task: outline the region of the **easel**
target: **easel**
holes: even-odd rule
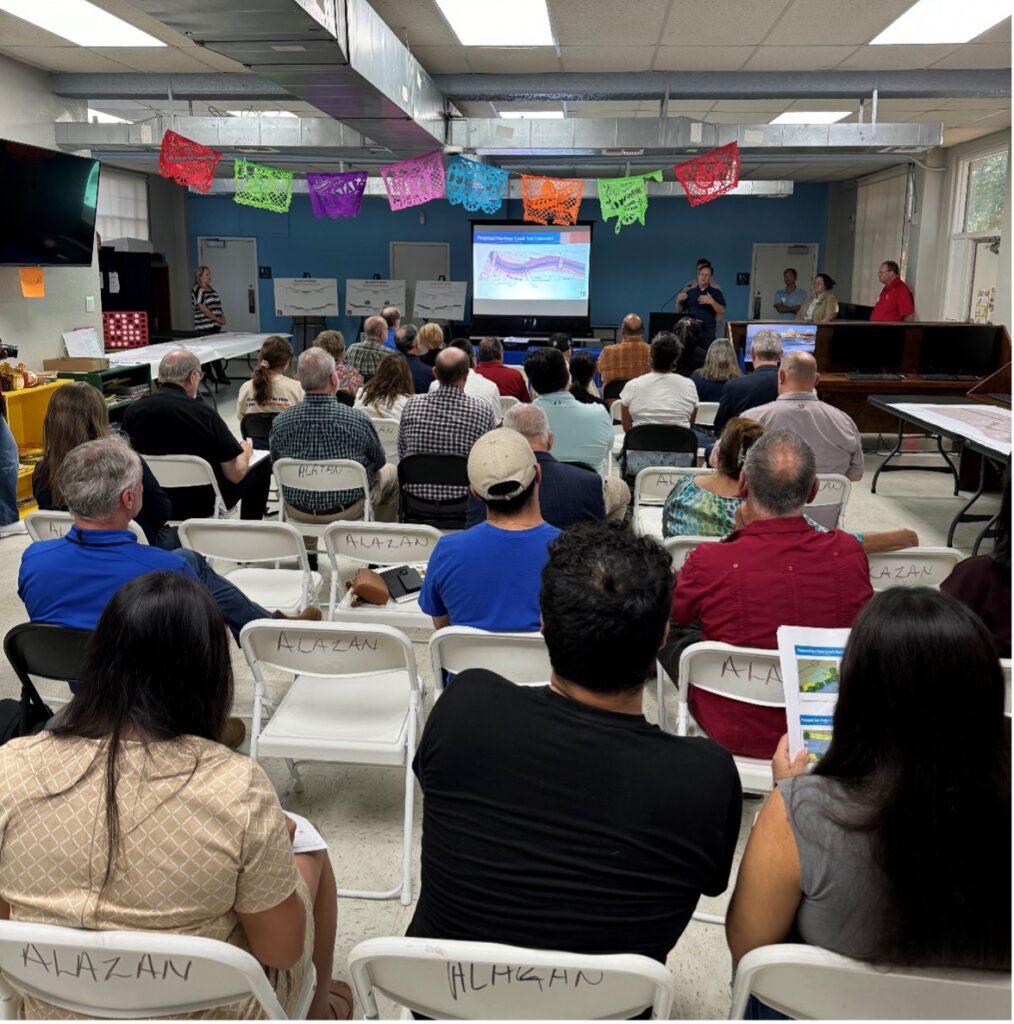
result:
[[[292,317],[291,331],[294,348],[298,341],[302,344],[302,351],[306,350],[319,332],[327,329],[326,316],[313,316],[299,317]]]

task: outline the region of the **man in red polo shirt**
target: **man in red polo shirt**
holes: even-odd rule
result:
[[[517,370],[504,364],[502,343],[497,338],[487,337],[480,342],[478,350],[478,362],[475,372],[496,385],[501,396],[513,397],[524,403],[531,401],[524,376]]]
[[[868,561],[857,537],[840,530],[816,532],[803,516],[804,505],[814,497],[818,489],[814,453],[798,435],[786,430],[767,431],[749,450],[740,478],[740,496],[745,499],[738,515],[742,526],[720,542],[698,546],[677,574],[672,605],[670,638],[658,658],[675,681],[680,653],[687,644],[698,640],[719,641],[742,647],[777,648],[776,629],[781,625],[821,628],[849,628],[860,609],[872,595]],[[689,709],[704,732],[735,754],[770,759],[787,727],[782,709],[751,705],[689,687]]]
[[[899,265],[893,260],[883,261],[878,270],[878,277],[883,286],[881,293],[871,314],[870,321],[881,322],[915,321],[915,311],[914,298],[911,290],[899,277]]]

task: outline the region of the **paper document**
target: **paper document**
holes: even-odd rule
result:
[[[248,465],[249,469],[253,469],[261,461],[270,455],[269,450],[261,449],[254,449],[250,456]]]
[[[850,633],[848,629],[816,629],[782,626],[777,629],[778,646],[785,696],[790,760],[802,749],[807,749],[807,766],[815,764],[826,751],[831,741],[834,715],[838,694],[839,670],[842,654]]]
[[[368,279],[346,279],[346,308],[345,312],[347,316],[365,316],[379,314],[384,307],[393,306],[405,313],[406,286],[404,280]]]
[[[104,355],[102,346],[99,341],[95,328],[83,328],[67,332],[62,334],[66,350],[68,356],[78,358],[100,358]]]
[[[293,840],[293,854],[309,853],[323,850],[327,850],[327,845],[322,836],[305,817],[290,811],[283,811],[296,825],[296,830]]]
[[[463,320],[467,287],[467,281],[416,281],[413,314],[416,318],[456,320]]]
[[[339,316],[340,312],[338,300],[338,279],[298,278],[275,278],[274,283],[276,316],[311,317]]]

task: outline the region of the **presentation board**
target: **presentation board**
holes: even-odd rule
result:
[[[472,223],[473,315],[508,316],[585,317],[589,316],[591,237],[591,225],[564,227],[523,224]]]
[[[367,316],[377,314],[386,306],[393,306],[405,313],[406,284],[404,280],[370,279],[346,279],[346,316]]]
[[[467,281],[428,281],[418,280],[415,286],[414,307],[413,314],[415,318],[448,320],[463,320],[467,288]]]
[[[311,317],[339,316],[340,312],[338,300],[338,279],[296,278],[274,278],[274,295],[276,316]]]

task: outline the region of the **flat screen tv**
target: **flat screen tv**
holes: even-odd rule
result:
[[[31,266],[86,266],[92,263],[100,165],[99,161],[0,139],[0,265]]]

